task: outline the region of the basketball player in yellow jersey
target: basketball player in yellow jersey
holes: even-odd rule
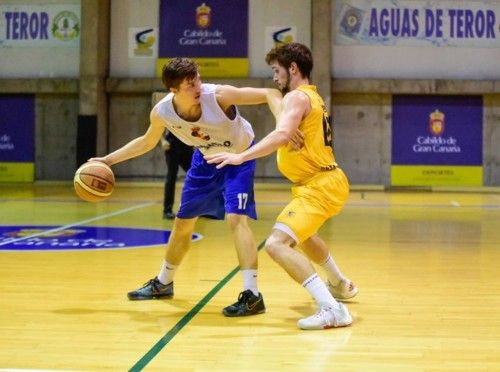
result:
[[[230,164],[237,165],[249,160],[268,155],[277,150],[278,169],[292,182],[292,200],[280,214],[266,243],[266,250],[276,263],[282,266],[291,277],[305,288],[317,302],[319,309],[317,313],[298,321],[298,327],[302,329],[322,329],[346,326],[352,323],[352,318],[346,306],[335,299],[344,299],[354,297],[358,291],[357,287],[340,272],[325,243],[319,236],[317,232],[325,221],[340,212],[348,197],[349,187],[347,178],[335,161],[332,146],[332,135],[331,122],[322,99],[309,81],[313,64],[311,52],[306,46],[298,43],[292,43],[271,50],[266,57],[266,62],[272,66],[275,81],[284,95],[277,118],[277,128],[254,146],[239,154],[221,153],[204,156],[208,163],[215,163],[220,168]],[[304,146],[298,151],[288,145],[291,135],[298,129],[304,134]],[[316,273],[310,260],[323,267],[328,274],[328,280],[325,284]],[[296,249],[298,245],[302,252]]]

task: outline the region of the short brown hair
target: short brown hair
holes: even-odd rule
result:
[[[189,80],[195,79],[198,73],[198,67],[195,62],[188,58],[182,58],[178,57],[173,59],[167,64],[163,66],[162,73],[162,81],[167,90],[171,88],[178,88],[181,83],[187,78]]]
[[[274,48],[266,54],[266,63],[270,64],[276,61],[282,66],[287,69],[289,68],[292,62],[296,63],[302,75],[309,79],[313,66],[313,60],[311,50],[306,46],[297,42],[293,43],[285,44]]]

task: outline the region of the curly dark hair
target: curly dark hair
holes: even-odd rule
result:
[[[183,58],[179,57],[173,59],[167,64],[163,66],[162,71],[162,81],[167,90],[171,88],[178,88],[181,83],[186,79],[191,80],[195,79],[198,73],[198,67],[194,61],[188,58]]]
[[[282,66],[287,69],[289,68],[292,62],[296,63],[303,77],[310,79],[310,75],[313,67],[313,60],[311,51],[308,47],[300,43],[295,42],[293,43],[285,44],[274,48],[268,52],[265,59],[267,64],[270,64],[276,61]]]

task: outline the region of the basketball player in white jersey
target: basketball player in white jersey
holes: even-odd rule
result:
[[[173,282],[175,272],[189,248],[196,221],[199,216],[208,216],[217,219],[223,219],[227,216],[233,235],[243,281],[243,290],[239,295],[237,302],[223,309],[223,315],[232,317],[252,315],[266,312],[262,295],[257,288],[257,249],[253,234],[248,224],[248,217],[256,218],[253,184],[255,160],[240,165],[218,169],[204,160],[204,156],[222,151],[240,153],[253,145],[254,133],[250,124],[239,113],[236,105],[248,105],[268,103],[272,112],[277,112],[281,99],[281,94],[277,89],[254,88],[238,88],[226,85],[202,84],[196,64],[188,58],[175,58],[163,68],[162,80],[169,93],[151,110],[150,125],[146,133],[106,156],[91,159],[111,165],[139,156],[153,149],[166,129],[183,142],[195,148],[191,167],[186,176],[181,198],[181,202],[166,249],[166,253],[158,275],[138,289],[128,293],[129,300],[144,300],[156,298],[168,298],[173,296]],[[298,132],[292,141],[299,147],[302,135]]]

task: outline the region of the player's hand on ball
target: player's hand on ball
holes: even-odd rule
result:
[[[227,165],[238,165],[243,163],[243,159],[241,155],[242,154],[238,154],[223,152],[210,155],[205,155],[204,158],[209,164],[218,164],[216,167],[218,170]]]
[[[107,157],[94,157],[89,159],[88,158],[87,162],[93,162],[95,161],[104,163],[109,166],[112,164],[109,164],[106,158]]]

